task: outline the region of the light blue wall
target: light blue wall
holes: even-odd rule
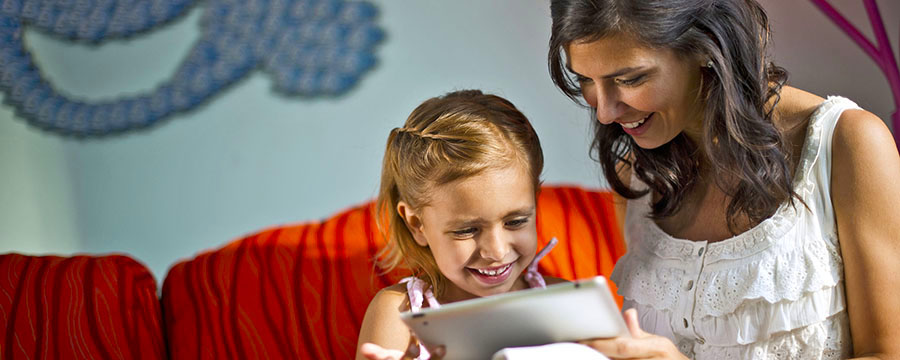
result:
[[[272,93],[270,79],[260,73],[252,76],[193,113],[173,119],[148,131],[99,140],[61,141],[62,151],[71,154],[69,180],[77,214],[79,250],[91,252],[126,252],[145,262],[160,279],[173,262],[256,230],[277,224],[323,218],[344,208],[368,200],[376,194],[382,151],[389,129],[401,125],[410,111],[424,99],[455,89],[480,88],[503,95],[518,105],[534,122],[545,144],[547,182],[598,185],[597,173],[587,157],[587,116],[555,90],[546,74],[545,58],[549,24],[548,9],[539,2],[520,7],[501,2],[410,2],[386,1],[378,3],[387,39],[378,49],[379,66],[348,94],[339,98],[291,99]],[[64,43],[30,31],[25,37],[45,73],[63,92],[94,100],[149,90],[171,74],[198,34],[199,7],[170,27],[127,42],[115,42],[94,48]]]
[[[161,279],[175,261],[223,244],[239,236],[273,225],[321,218],[372,198],[376,193],[381,155],[388,130],[401,124],[411,110],[424,99],[455,89],[479,88],[505,96],[518,105],[534,123],[545,147],[545,182],[602,186],[597,168],[588,159],[588,114],[570,103],[549,81],[545,61],[549,24],[547,1],[414,1],[376,0],[388,38],[378,49],[379,67],[365,76],[354,90],[339,98],[295,99],[273,94],[269,77],[256,73],[196,111],[172,119],[150,130],[102,139],[66,140],[25,126],[21,120],[13,120],[8,107],[0,106],[0,252],[13,251],[69,253],[76,251],[96,253],[125,252],[142,261]],[[198,35],[199,7],[174,24],[128,41],[116,41],[96,47],[69,44],[28,31],[26,41],[46,76],[63,92],[94,101],[128,93],[146,92],[171,75]],[[793,84],[822,94],[844,93],[885,118],[893,111],[886,84],[868,59],[806,1],[789,2],[765,0],[776,30],[775,57],[792,71]],[[866,32],[869,27],[863,9],[843,6]],[[899,2],[881,1],[883,14],[900,14]],[[898,29],[897,19],[887,19],[889,29]],[[822,36],[829,38],[828,45],[816,46]],[[840,50],[822,56],[820,48]],[[855,69],[852,74],[841,74],[847,68]]]
[[[3,105],[0,109],[0,253],[10,251],[31,254],[66,254],[80,250],[76,224],[75,209],[67,156],[64,150],[66,141],[55,136],[34,131],[19,119],[15,119],[10,108]]]

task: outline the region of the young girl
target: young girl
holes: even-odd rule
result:
[[[475,90],[454,92],[427,100],[412,112],[404,126],[391,131],[386,146],[378,205],[382,230],[386,232],[388,243],[379,266],[387,272],[403,264],[415,274],[401,283],[381,290],[371,302],[364,318],[359,338],[358,358],[401,358],[411,343],[410,331],[400,320],[399,313],[457,301],[545,285],[544,280],[536,270],[537,262],[549,248],[535,256],[537,241],[535,215],[543,158],[539,140],[528,120],[507,100]],[[420,348],[421,358],[428,358],[427,350]],[[547,282],[556,283],[564,280],[547,278]]]

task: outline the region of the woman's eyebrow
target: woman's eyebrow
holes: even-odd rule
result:
[[[629,73],[644,69],[640,66],[635,67],[627,67],[619,69],[609,74],[601,76],[602,79],[608,79],[613,78]],[[587,77],[575,71],[571,68],[570,64],[566,64],[566,69],[570,72],[578,76]]]

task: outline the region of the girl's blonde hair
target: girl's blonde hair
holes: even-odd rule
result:
[[[537,135],[526,117],[510,102],[498,96],[485,94],[477,90],[464,90],[429,99],[416,108],[410,115],[402,128],[393,129],[388,138],[384,157],[380,189],[377,205],[379,228],[387,240],[387,245],[379,254],[378,266],[386,273],[402,265],[431,285],[436,296],[442,295],[447,280],[441,273],[429,248],[418,245],[397,209],[398,202],[403,201],[414,209],[420,209],[429,203],[431,190],[435,187],[478,174],[487,169],[501,169],[518,162],[530,172],[536,194],[540,187],[540,176],[543,166],[543,154]]]

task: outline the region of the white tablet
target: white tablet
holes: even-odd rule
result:
[[[407,312],[401,313],[401,318],[413,331],[421,342],[427,345],[445,345],[447,350],[445,360],[460,359],[490,359],[494,353],[505,347],[529,346],[602,337],[628,336],[627,329],[619,309],[613,298],[605,278],[599,277],[568,283],[555,284],[543,289],[530,289],[447,304],[437,309],[425,309],[416,313]]]

